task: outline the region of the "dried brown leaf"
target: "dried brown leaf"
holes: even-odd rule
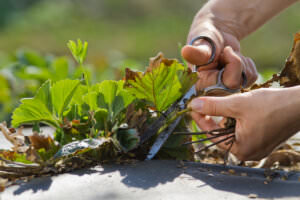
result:
[[[46,150],[49,150],[52,146],[54,142],[52,138],[49,136],[47,136],[41,135],[36,132],[34,132],[33,135],[28,137],[32,146],[37,150],[43,148]]]
[[[160,66],[162,63],[166,65],[164,66],[170,66],[175,62],[179,62],[175,59],[169,59],[165,58],[162,52],[160,52],[154,57],[150,58],[150,60],[149,65],[146,71],[146,72],[150,72],[151,71],[155,68]]]
[[[298,85],[300,84],[300,32],[295,34],[293,47],[290,55],[287,60],[284,68],[280,74],[280,85],[285,87],[289,87],[293,86]]]
[[[279,150],[274,152],[269,155],[265,161],[263,161],[262,168],[268,168],[272,167],[277,161],[280,165],[281,166],[292,166],[296,164],[298,162],[300,162],[300,153],[297,152],[293,150],[287,149],[282,149],[284,150]]]

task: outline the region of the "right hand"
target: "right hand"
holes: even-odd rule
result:
[[[242,81],[242,72],[244,71],[247,77],[247,87],[253,84],[256,80],[258,75],[254,62],[249,58],[242,55],[240,51],[240,43],[235,33],[230,28],[230,24],[226,24],[226,22],[215,22],[205,16],[199,16],[195,18],[188,36],[188,43],[194,38],[201,35],[209,37],[213,40],[216,46],[216,56],[214,62],[208,65],[204,66],[198,68],[198,74],[199,80],[197,83],[197,89],[200,90],[212,85],[215,85],[217,81],[218,70],[218,66],[221,65],[225,67],[222,79],[225,86],[231,89],[235,89],[240,88]],[[181,52],[183,57],[189,62],[189,66],[206,64],[211,56],[211,46],[206,40],[197,40],[193,46],[188,44],[183,47]]]

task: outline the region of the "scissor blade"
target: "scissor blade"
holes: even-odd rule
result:
[[[145,142],[158,132],[158,131],[166,122],[166,117],[164,116],[167,116],[173,112],[176,108],[176,104],[173,104],[169,109],[149,126],[141,136],[140,139],[140,144],[143,144]]]
[[[163,132],[161,132],[153,145],[150,150],[145,160],[150,160],[155,156],[162,146],[166,141],[170,135],[174,130],[182,118],[182,116],[178,116],[175,121],[170,124]],[[182,98],[177,105],[180,109],[184,109],[186,106],[186,101],[190,99],[193,96],[197,95],[196,89],[194,85]],[[171,106],[176,108],[176,105],[173,105]],[[158,130],[154,133],[156,134]]]
[[[144,160],[151,160],[157,153],[168,138],[170,135],[174,130],[182,118],[182,116],[179,116],[176,120],[161,133],[159,135],[155,142],[151,148],[148,154],[146,159]]]

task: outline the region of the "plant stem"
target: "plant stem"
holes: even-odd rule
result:
[[[158,133],[159,134],[164,130],[173,122],[180,116],[186,113],[191,111],[191,110],[190,108],[186,108],[186,109],[181,110],[177,112],[175,112],[177,113],[168,120],[166,122],[159,130]]]

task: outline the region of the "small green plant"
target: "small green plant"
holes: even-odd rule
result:
[[[125,79],[117,81],[107,80],[95,84],[91,84],[84,66],[88,43],[78,40],[77,44],[73,41],[69,41],[68,46],[74,58],[78,63],[83,74],[83,79],[67,79],[55,81],[48,80],[43,83],[32,98],[22,98],[20,106],[14,110],[12,117],[12,125],[16,128],[22,125],[33,125],[33,131],[34,135],[29,137],[30,143],[23,142],[21,146],[24,147],[21,152],[20,145],[15,145],[13,154],[9,151],[0,152],[2,158],[13,161],[37,163],[41,166],[54,166],[58,169],[66,164],[70,158],[78,157],[82,159],[87,159],[91,162],[112,159],[117,159],[126,156],[138,158],[138,154],[134,155],[135,148],[146,148],[151,142],[145,146],[139,147],[140,137],[148,126],[184,94],[197,81],[197,75],[186,68],[176,60],[165,59],[162,54],[151,59],[148,67],[145,72],[138,72],[127,69]],[[188,152],[181,149],[180,154],[170,150],[181,144],[177,137],[171,137],[167,143],[168,149],[165,155],[183,158]],[[39,133],[42,123],[55,128],[54,140]],[[3,125],[3,129],[8,137],[13,133]],[[175,117],[179,113],[172,113],[171,121]],[[16,144],[15,140],[11,137],[11,143]]]

